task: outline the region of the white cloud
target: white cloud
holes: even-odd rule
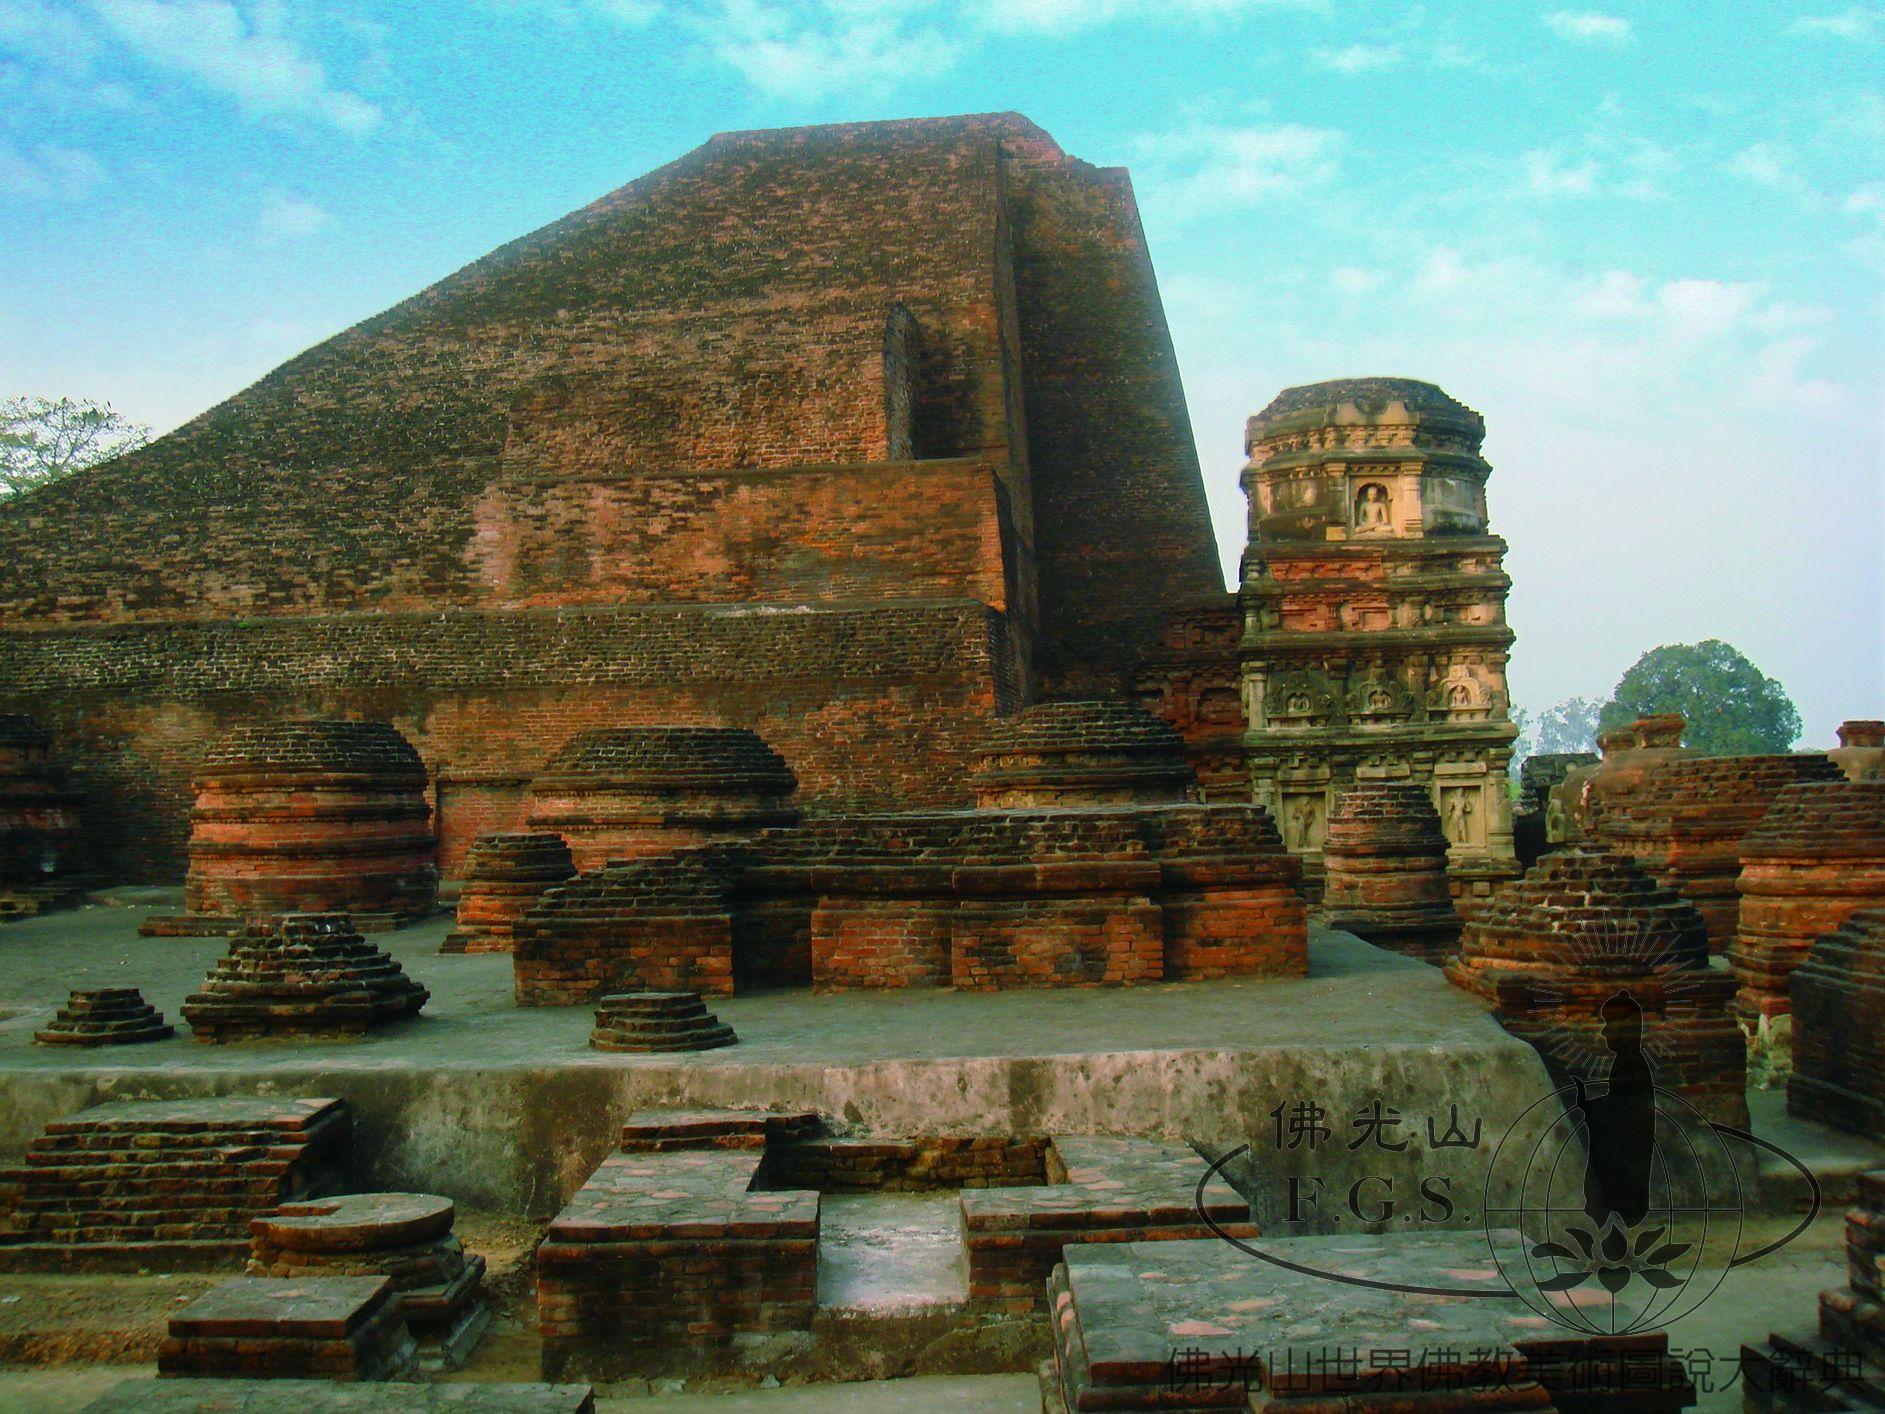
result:
[[[1287,9],[1321,11],[1328,9],[1328,0],[972,0],[966,12],[974,25],[998,33],[1068,33],[1136,19],[1203,22],[1231,20],[1264,10]],[[870,5],[896,4],[899,0],[863,0]]]
[[[1534,150],[1524,154],[1523,163],[1526,189],[1538,196],[1587,196],[1597,191],[1600,169],[1594,158],[1570,164],[1553,151]]]
[[[912,24],[911,8],[868,0],[828,0],[822,5],[786,5],[753,0],[727,0],[708,32],[713,53],[760,91],[778,98],[809,99],[858,90],[885,91],[900,81],[949,67],[962,52],[962,46],[932,25]]]
[[[14,196],[44,200],[81,201],[105,179],[105,169],[89,152],[52,143],[41,143],[29,149],[20,149],[0,139],[0,191]]]
[[[1200,123],[1181,130],[1140,136],[1136,141],[1137,167],[1152,185],[1163,189],[1161,203],[1181,214],[1259,203],[1324,183],[1335,174],[1344,137],[1340,131],[1291,123],[1263,126],[1234,126]]]
[[[1382,286],[1386,277],[1379,270],[1351,265],[1337,266],[1330,274],[1330,283],[1341,293],[1351,295],[1369,294]]]
[[[314,201],[283,192],[272,192],[264,199],[257,217],[257,226],[265,236],[283,239],[297,239],[313,235],[330,221],[330,212]]]
[[[1799,172],[1799,155],[1785,143],[1757,142],[1736,152],[1723,164],[1724,170],[1739,178],[1790,196],[1809,208],[1818,209],[1825,205],[1825,197]]]
[[[90,0],[92,10],[108,32],[154,68],[188,79],[235,102],[243,111],[255,116],[312,118],[349,133],[364,134],[378,126],[384,115],[372,101],[332,83],[325,66],[294,33],[293,12],[277,0],[259,0],[242,7],[230,0]]]
[[[1545,15],[1545,22],[1557,37],[1571,42],[1617,44],[1628,43],[1633,37],[1633,27],[1627,18],[1589,12],[1556,11]]]
[[[657,0],[477,0],[481,7],[497,13],[514,15],[524,18],[548,19],[562,25],[573,25],[587,18],[596,18],[632,27],[644,26],[662,17],[666,10]]]
[[[1355,74],[1396,69],[1406,63],[1406,52],[1398,44],[1377,45],[1357,44],[1338,49],[1321,48],[1313,51],[1312,61],[1317,67],[1344,74]]]
[[[1880,11],[1854,6],[1836,14],[1800,17],[1787,27],[1787,33],[1810,38],[1827,38],[1868,43],[1878,38],[1880,27]]]

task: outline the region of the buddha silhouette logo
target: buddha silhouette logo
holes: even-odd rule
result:
[[[1695,974],[1621,934],[1581,945],[1583,963],[1600,954],[1609,966],[1562,969],[1566,983],[1539,982],[1530,998],[1535,1012],[1559,1019],[1532,1038],[1558,1085],[1517,1114],[1491,1151],[1483,1195],[1484,1237],[1505,1286],[1451,1287],[1438,1272],[1432,1285],[1393,1282],[1307,1267],[1224,1232],[1199,1203],[1199,1214],[1218,1236],[1257,1259],[1335,1282],[1425,1295],[1522,1302],[1552,1323],[1589,1336],[1657,1331],[1696,1309],[1719,1287],[1727,1272],[1778,1251],[1807,1228],[1820,1210],[1819,1186],[1797,1158],[1742,1129],[1710,1119],[1688,1099],[1655,1081],[1659,1062],[1669,1069],[1667,1051],[1683,1041],[1683,1028],[1654,1024],[1660,1016],[1695,1016]],[[1805,1177],[1811,1197],[1807,1212],[1784,1236],[1756,1247],[1748,1238],[1743,1178],[1762,1152],[1776,1156]],[[1207,1181],[1251,1148],[1245,1144],[1211,1164]],[[1606,973],[1624,980],[1611,987],[1589,981]]]

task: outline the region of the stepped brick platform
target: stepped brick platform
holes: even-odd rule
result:
[[[1047,1155],[1049,1183],[1039,1186],[982,1188],[964,1192],[960,1199],[967,1252],[970,1301],[1016,1314],[1047,1309],[1047,1280],[1068,1244],[1164,1242],[1213,1236],[1199,1212],[1199,1184],[1207,1171],[1207,1162],[1188,1146],[1133,1138],[1090,1136],[1053,1136]],[[1257,1236],[1246,1202],[1223,1180],[1213,1177],[1202,1192],[1203,1208],[1224,1231],[1246,1240]]]
[[[150,936],[228,935],[252,915],[303,912],[348,912],[368,931],[400,926],[431,915],[437,908],[436,840],[431,829],[427,771],[411,744],[385,722],[291,721],[242,726],[207,750],[196,773],[184,915],[152,917],[139,930]]]
[[[515,919],[553,885],[567,880],[577,873],[568,845],[557,834],[501,833],[479,836],[466,856],[462,888],[456,908],[456,925],[440,945],[442,954],[509,952],[512,947]]]
[[[408,1327],[419,1344],[422,1365],[452,1370],[464,1364],[490,1320],[490,1311],[478,1295],[486,1265],[482,1256],[467,1256],[452,1229],[456,1213],[452,1200],[434,1195],[407,1193],[366,1193],[291,1203],[250,1222],[252,1245],[247,1274],[253,1277],[385,1276],[394,1283]]]
[[[608,1157],[553,1221],[537,1251],[538,1305],[544,1379],[575,1372],[594,1379],[634,1373],[682,1348],[714,1348],[741,1334],[808,1330],[816,1298],[819,1195],[814,1192],[757,1190],[770,1139],[782,1143],[816,1125],[806,1113],[706,1112],[634,1115],[624,1127],[625,1151]]]
[[[1840,745],[1827,753],[1829,759],[1852,781],[1871,781],[1885,779],[1885,720],[1851,720],[1841,724],[1837,731]]]
[[[753,731],[731,727],[655,726],[586,731],[571,738],[532,781],[528,828],[560,835],[568,844],[577,868],[586,872],[614,860],[666,853],[713,839],[793,823],[798,813],[792,801],[798,781],[785,761]]]
[[[1787,1084],[1789,1112],[1849,1132],[1872,1136],[1885,1132],[1885,907],[1854,912],[1841,927],[1815,941],[1789,981],[1792,1006],[1792,1072]]]
[[[1740,909],[1740,850],[1745,837],[1760,823],[1780,791],[1793,784],[1842,779],[1837,767],[1821,755],[1797,755],[1677,758],[1666,763],[1607,811],[1597,831],[1604,845],[1635,856],[1652,875],[1693,904],[1707,925],[1711,953],[1726,953],[1736,938]]]
[[[1301,976],[1307,968],[1307,912],[1296,887],[1301,874],[1266,813],[1253,805],[1183,805],[1048,810],[914,812],[811,818],[798,828],[766,832],[750,841],[612,865],[550,890],[516,924],[516,994],[521,1005],[568,1005],[618,990],[687,990],[722,996],[737,985],[806,985],[827,990],[949,985],[978,990],[1028,986],[1087,986],[1242,975]]]
[[[1817,1333],[1808,1335],[1772,1334],[1766,1343],[1744,1345],[1740,1353],[1748,1414],[1790,1414],[1797,1410],[1875,1410],[1885,1406],[1885,1209],[1885,1171],[1874,1171],[1860,1177],[1858,1202],[1845,1216],[1848,1286],[1819,1293]]]
[[[1448,843],[1426,787],[1411,784],[1366,783],[1343,792],[1330,816],[1322,852],[1325,875],[1321,907],[1328,925],[1354,933],[1373,944],[1432,962],[1441,962],[1456,949],[1461,927],[1447,876]]]
[[[367,1386],[295,1379],[256,1380],[175,1378],[126,1380],[83,1408],[82,1414],[233,1414],[352,1414],[356,1411],[395,1411],[399,1414],[595,1414],[594,1390],[587,1386],[509,1383],[409,1384],[380,1383]]]
[[[1123,700],[1043,702],[997,720],[982,736],[970,781],[979,810],[1128,804],[1144,802],[1182,802],[1196,798],[1197,780],[1183,739],[1169,723]]]
[[[519,1006],[591,1005],[605,994],[634,990],[686,991],[709,996],[729,995],[734,991],[733,926],[721,880],[697,851],[614,863],[547,890],[539,902],[520,916],[514,928],[514,987]]]
[[[159,1376],[281,1379],[318,1377],[341,1382],[417,1380],[417,1354],[393,1280],[382,1276],[317,1276],[288,1279],[244,1277],[217,1286],[172,1315],[158,1359]]]
[[[1344,1285],[1262,1261],[1219,1241],[1071,1245],[1050,1278],[1056,1359],[1043,1376],[1049,1398],[1066,1410],[1298,1409],[1304,1414],[1372,1410],[1411,1414],[1464,1414],[1468,1411],[1676,1411],[1693,1405],[1696,1393],[1681,1364],[1669,1356],[1666,1334],[1582,1338],[1550,1325],[1519,1300],[1444,1299]],[[1377,1281],[1503,1289],[1500,1272],[1487,1258],[1483,1232],[1265,1239],[1261,1250],[1317,1271],[1358,1271]]]
[[[29,915],[70,901],[85,885],[87,854],[80,812],[80,795],[55,757],[53,737],[32,716],[0,712],[0,919]]]
[[[24,1166],[6,1171],[4,1181],[16,1196],[10,1211],[10,1231],[0,1238],[0,1270],[187,1270],[239,1265],[248,1250],[249,1222],[283,1204],[312,1196],[332,1185],[351,1126],[344,1102],[334,1099],[229,1099],[111,1102],[52,1123],[27,1149]]]
[[[738,1043],[733,1029],[708,1012],[698,993],[646,992],[603,996],[598,1009],[596,1025],[588,1039],[592,1049],[609,1052],[638,1053],[680,1052],[713,1049]]]
[[[1739,930],[1730,957],[1739,980],[1737,1005],[1744,1023],[1755,1033],[1756,1045],[1770,1052],[1775,1070],[1784,1070],[1788,1027],[1780,1020],[1790,1014],[1789,979],[1815,939],[1835,930],[1861,908],[1885,906],[1885,781],[1796,784],[1779,792],[1762,822],[1742,841]]]
[[[1607,1064],[1606,1015],[1616,994],[1627,993],[1642,1013],[1644,1046],[1652,1057],[1656,1083],[1678,1093],[1714,1121],[1746,1127],[1746,1048],[1732,1013],[1734,978],[1710,962],[1705,926],[1694,908],[1654,879],[1630,856],[1581,845],[1545,857],[1464,928],[1459,956],[1445,969],[1449,980],[1493,1002],[1502,1025],[1538,1048],[1560,1084],[1573,1074],[1591,1078]]]
[[[417,1014],[430,996],[427,990],[406,976],[398,963],[355,931],[348,915],[308,913],[253,920],[236,938],[197,991],[184,1001],[182,1012],[197,1041],[222,1042],[278,1037],[358,1037],[370,1030]]]
[[[175,1035],[175,1029],[133,988],[74,990],[67,1004],[59,1010],[52,1022],[34,1034],[36,1044],[88,1047],[143,1043],[167,1039]]]

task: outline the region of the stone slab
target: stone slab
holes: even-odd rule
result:
[[[357,1411],[401,1411],[405,1414],[594,1414],[594,1391],[588,1385],[528,1383],[397,1384],[349,1385],[319,1381],[174,1378],[128,1380],[83,1407],[82,1414],[321,1414]]]

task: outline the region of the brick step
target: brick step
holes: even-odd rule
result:
[[[174,1159],[159,1157],[142,1162],[126,1160],[118,1155],[115,1161],[74,1161],[72,1156],[41,1156],[26,1167],[0,1171],[0,1181],[42,1185],[55,1182],[106,1182],[145,1178],[213,1178],[238,1174],[251,1177],[276,1177],[291,1174],[298,1166],[299,1155],[285,1158]]]

